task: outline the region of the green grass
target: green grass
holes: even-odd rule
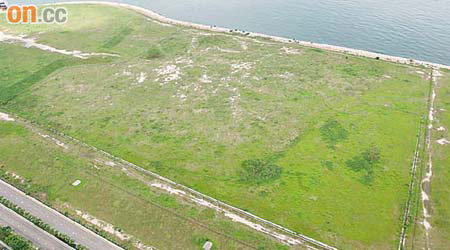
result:
[[[43,65],[46,65],[62,59],[64,57],[55,54],[45,53],[37,49],[32,49],[24,50],[23,48],[10,44],[6,44],[2,43],[0,47],[0,61],[2,62],[2,66],[0,69],[0,94],[4,96],[3,91],[17,82],[22,80],[37,72],[42,69]]]
[[[4,105],[9,101],[35,84],[43,80],[53,73],[65,67],[87,64],[98,64],[107,62],[111,59],[105,58],[91,58],[86,60],[76,59],[65,56],[61,56],[49,53],[44,53],[37,49],[31,49],[25,50],[19,46],[6,44],[1,44],[0,49],[0,60],[4,66],[0,70],[1,74],[0,79],[0,103]]]
[[[110,49],[116,46],[121,42],[122,42],[125,37],[129,35],[133,32],[133,29],[126,27],[121,30],[120,30],[118,34],[115,35],[102,46],[105,48],[106,48]]]
[[[57,60],[45,66],[38,71],[34,73],[22,80],[17,83],[6,88],[3,88],[0,95],[0,103],[6,104],[10,100],[14,98],[22,92],[36,83],[44,79],[49,75],[54,72],[68,65],[70,65],[63,60]]]
[[[135,13],[110,7],[97,8],[90,6],[69,6],[71,17],[67,25],[55,27],[13,28],[3,23],[0,27],[35,35],[43,42],[64,48],[95,52],[105,50],[105,44],[112,44],[107,50],[122,55],[107,64],[65,67],[21,92],[3,108],[27,118],[57,129],[145,168],[296,231],[344,249],[390,249],[397,245],[403,211],[408,192],[410,166],[414,155],[416,136],[421,117],[425,114],[429,82],[416,72],[418,68],[257,39],[198,31],[189,28],[160,26]],[[284,47],[298,50],[298,54],[285,54]],[[137,81],[141,75],[147,78],[142,82]],[[41,28],[47,32],[41,35],[37,33]],[[124,27],[131,30],[124,35]]]
[[[20,124],[0,121],[0,153],[0,173],[1,177],[72,217],[82,221],[80,217],[76,215],[75,209],[88,213],[117,227],[141,240],[145,244],[162,249],[200,249],[207,239],[213,242],[217,249],[252,249],[257,246],[263,249],[285,249],[274,240],[245,227],[233,223],[214,211],[203,207],[196,206],[185,201],[149,188],[146,183],[154,180],[147,178],[143,181],[127,176],[137,174],[133,172],[124,172],[119,168],[108,167],[104,162],[108,161],[103,156],[74,144],[66,144],[71,150],[63,150],[50,140],[46,140],[37,134],[46,132],[39,130],[26,128]],[[70,184],[77,180],[82,180],[81,184],[75,187]],[[122,242],[129,246],[134,249],[130,243]],[[22,157],[16,157],[19,152]],[[12,173],[21,177],[17,178]]]

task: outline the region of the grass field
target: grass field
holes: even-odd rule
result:
[[[1,63],[14,63],[12,58],[31,52],[27,62],[20,62],[0,83],[2,109],[64,132],[74,137],[192,188],[309,236],[344,249],[391,249],[397,245],[417,136],[422,116],[426,115],[429,85],[423,69],[292,45],[234,35],[218,34],[181,27],[163,26],[127,10],[84,5],[70,7],[70,20],[65,26],[10,26],[0,18],[0,31],[18,34],[23,33],[37,38],[40,43],[70,50],[117,53],[120,58],[94,58],[83,60],[23,48],[16,44],[0,43]],[[63,184],[42,177],[39,184],[48,188],[50,196],[68,199],[69,195],[55,195]],[[137,205],[122,197],[122,201],[135,207],[136,219],[147,214]],[[44,168],[66,169],[66,165],[52,161]],[[0,152],[8,152],[10,161],[18,151],[5,146]],[[87,197],[101,194],[93,183]],[[22,166],[16,161],[4,165],[19,171]],[[103,206],[97,204],[92,207],[91,213],[102,213]],[[110,215],[109,220],[128,220],[130,216],[118,217]],[[78,171],[80,164],[75,164],[69,171]],[[70,204],[85,204],[81,198]],[[135,230],[134,234],[144,236],[146,232]],[[33,173],[24,171],[23,175],[32,178]],[[126,177],[114,183],[127,183]]]
[[[132,235],[146,245],[163,249],[200,249],[207,240],[212,241],[216,249],[286,249],[280,244],[273,240],[244,227],[226,220],[223,216],[211,209],[203,208],[149,188],[146,183],[130,176],[136,174],[129,170],[124,172],[119,166],[114,168],[109,165],[110,160],[105,158],[101,155],[74,144],[66,143],[65,149],[59,146],[49,139],[39,136],[47,132],[20,123],[0,121],[0,153],[0,173],[2,178],[7,180],[45,202],[77,219],[82,220],[77,210],[113,225],[123,233]],[[117,235],[116,240],[124,243],[133,250],[133,241],[122,240]],[[77,186],[70,185],[76,180],[80,180],[81,184]],[[144,178],[150,183],[152,178]]]

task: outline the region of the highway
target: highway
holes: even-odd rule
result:
[[[93,250],[107,250],[122,249],[111,242],[101,237],[77,223],[71,220],[60,213],[48,207],[42,203],[31,197],[5,182],[0,179],[0,195],[23,209],[29,213],[45,222],[58,231],[72,238],[75,242]]]
[[[8,226],[12,228],[16,233],[31,241],[33,245],[41,249],[58,250],[66,250],[74,249],[69,246],[55,237],[49,234],[43,230],[33,224],[18,214],[6,207],[0,204],[0,226]]]

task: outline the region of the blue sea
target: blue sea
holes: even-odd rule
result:
[[[119,0],[115,2],[127,3],[147,8],[171,18],[198,23],[256,32],[302,40],[360,49],[392,55],[423,60],[450,65],[450,0],[309,0]],[[35,1],[25,0],[10,0],[9,3],[34,3],[32,4],[60,2],[56,0],[39,0]]]

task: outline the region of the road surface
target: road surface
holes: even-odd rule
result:
[[[40,219],[61,233],[67,235],[75,241],[75,242],[93,250],[116,250],[123,249],[101,237],[77,223],[74,222],[68,218],[31,197],[5,182],[0,179],[0,195],[23,209],[34,216]]]
[[[70,250],[74,249],[67,245],[63,242],[33,224],[18,214],[4,206],[0,204],[0,226],[8,226],[12,228],[17,234],[22,236],[31,241],[33,244],[41,249],[58,250]]]

